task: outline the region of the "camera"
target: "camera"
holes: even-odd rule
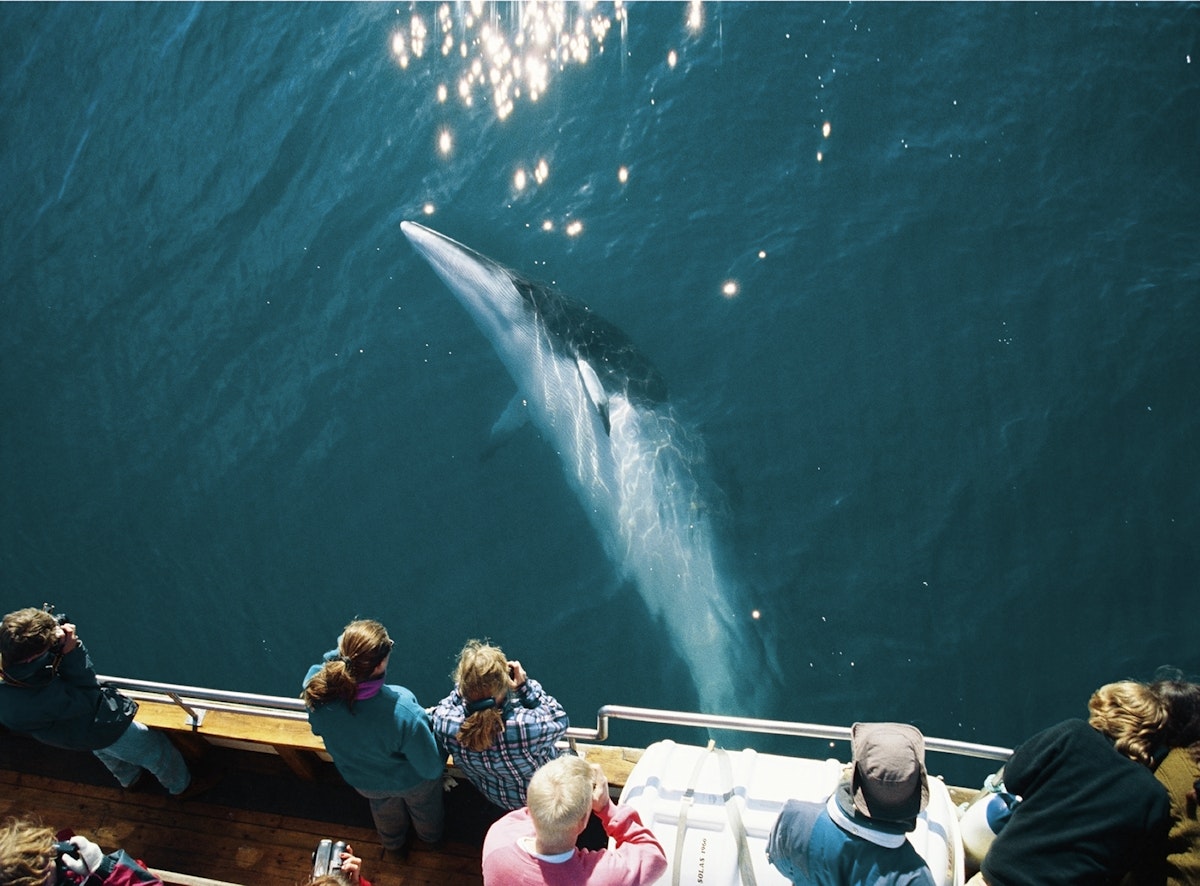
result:
[[[63,860],[63,856],[68,854],[75,858],[79,858],[79,848],[69,841],[55,841],[52,845],[52,849],[56,853],[55,862],[55,867],[61,875],[67,870],[66,865]]]
[[[42,611],[52,615],[56,623],[60,627],[70,622],[70,618],[68,614],[64,613],[54,613],[54,603],[43,603]],[[66,639],[65,637],[61,637],[50,647],[50,651],[56,654],[61,653]]]
[[[43,604],[42,611],[52,615],[59,626],[62,626],[70,621],[69,615],[65,613],[54,613],[55,604],[47,602]]]
[[[336,872],[341,870],[342,866],[341,853],[345,851],[347,844],[343,841],[333,841],[329,839],[321,839],[318,844],[312,856],[313,861],[312,876],[314,878]]]

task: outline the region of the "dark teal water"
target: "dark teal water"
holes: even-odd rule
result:
[[[774,675],[746,667],[745,681],[786,685],[758,716],[833,722],[902,718],[940,736],[1008,745],[1055,719],[1078,714],[1095,685],[1169,664],[1200,673],[1195,611],[1200,595],[1200,9],[1188,4],[707,4],[695,30],[682,3],[596,8],[612,27],[585,64],[549,62],[550,79],[535,103],[527,85],[504,120],[487,89],[466,107],[456,87],[483,30],[456,4],[443,31],[435,5],[3,4],[0,8],[0,281],[5,313],[0,351],[0,577],[6,609],[53,600],[76,620],[103,672],[287,695],[351,616],[381,617],[405,651],[392,670],[428,704],[447,692],[454,653],[468,636],[490,635],[556,694],[581,724],[604,702],[704,709],[705,675],[683,665],[632,586],[618,578],[550,448],[528,428],[487,461],[479,457],[512,389],[491,347],[399,233],[400,220],[416,219],[581,298],[631,336],[668,379],[677,412],[706,440],[732,603],[778,660]],[[402,65],[393,38],[422,18],[430,45]],[[514,43],[521,12],[502,4],[482,22]]]

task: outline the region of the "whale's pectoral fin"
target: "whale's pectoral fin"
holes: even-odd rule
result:
[[[606,434],[611,434],[608,396],[593,367],[583,357],[577,357],[576,362],[583,386],[590,400],[600,416]]]
[[[518,430],[528,422],[529,416],[527,400],[518,391],[510,401],[492,427],[488,444],[480,455],[480,460],[484,461],[491,457],[495,452],[507,443]]]

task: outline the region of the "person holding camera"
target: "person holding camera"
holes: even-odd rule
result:
[[[528,806],[505,815],[489,828],[483,844],[482,867],[484,886],[574,886],[587,883],[591,886],[641,886],[658,882],[668,867],[665,851],[653,833],[642,823],[635,808],[612,803],[606,778],[601,768],[573,755],[562,755],[537,770],[527,787]],[[600,820],[613,846],[601,850],[580,849],[576,844],[593,813]]]
[[[329,840],[322,840],[314,853],[313,877],[303,886],[373,886],[361,873],[362,859],[354,855],[352,847],[341,841],[334,843]]]
[[[96,844],[84,837],[66,832],[56,832],[27,819],[8,819],[0,829],[0,883],[16,886],[98,886],[136,886],[140,884],[162,884],[161,880],[122,849],[107,854]]]
[[[322,662],[309,668],[302,693],[312,731],[322,738],[334,764],[347,783],[368,800],[384,850],[402,854],[407,847],[410,825],[422,842],[435,843],[441,839],[444,821],[442,777],[445,762],[431,731],[427,714],[407,687],[385,683],[393,643],[385,627],[376,620],[362,619],[348,623],[338,641],[338,646],[324,655]]]
[[[453,677],[456,687],[433,711],[433,728],[438,740],[475,787],[493,803],[509,811],[525,805],[527,784],[538,768],[559,755],[557,744],[570,725],[566,712],[553,697],[545,693],[537,681],[528,677],[518,660],[507,661],[501,648],[470,639],[461,651]]]
[[[55,616],[49,603],[41,609],[27,608],[11,612],[0,623],[0,724],[57,748],[92,751],[127,789],[148,769],[174,797],[190,797],[212,786],[208,780],[194,779],[181,755],[166,736],[133,720],[138,704],[115,689],[99,684],[90,658],[73,625],[65,615]]]

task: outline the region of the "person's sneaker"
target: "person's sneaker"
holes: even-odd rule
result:
[[[189,784],[182,792],[172,795],[175,799],[183,801],[192,799],[210,790],[220,782],[220,776],[214,772],[205,770],[203,771],[193,771]]]

